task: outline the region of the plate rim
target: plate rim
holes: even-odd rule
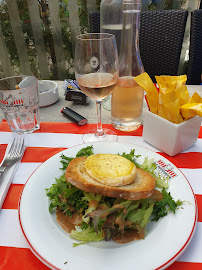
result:
[[[195,216],[193,224],[192,229],[186,241],[183,246],[179,249],[177,253],[164,263],[158,267],[153,270],[158,270],[165,269],[175,262],[180,255],[185,251],[192,239],[196,228],[198,217],[198,207],[196,197],[193,190],[191,185],[186,177],[178,167],[165,157],[160,155],[159,153],[153,150],[143,146],[124,141],[118,141],[114,143],[131,145],[135,146],[133,147],[137,146],[152,152],[160,156],[168,161],[176,167],[180,172],[181,173],[188,184],[193,196],[195,204]],[[55,154],[43,162],[34,170],[25,183],[22,191],[19,198],[18,207],[18,216],[21,229],[24,236],[27,242],[32,253],[44,264],[51,269],[57,270],[61,270],[53,264],[48,261],[37,252],[28,239],[23,228],[23,226],[21,220],[20,210],[21,204],[21,199],[23,195],[24,190],[26,186],[26,185],[34,173],[46,162],[50,159],[59,154],[69,149],[84,145],[97,144],[104,143],[102,142],[94,142],[90,143],[85,143],[77,144],[73,146],[67,148]]]
[[[44,264],[48,267],[55,270],[61,270],[49,262],[38,253],[31,244],[27,237],[23,228],[23,226],[21,220],[20,208],[21,204],[21,200],[23,193],[24,190],[26,185],[32,176],[38,169],[39,168],[48,160],[50,159],[48,159],[45,161],[41,163],[31,174],[25,183],[22,191],[19,198],[18,207],[18,217],[21,229],[24,236],[27,242],[32,253]],[[63,152],[65,150],[63,150],[52,156],[52,157],[58,154],[59,153]]]

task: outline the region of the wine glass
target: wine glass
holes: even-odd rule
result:
[[[75,74],[77,82],[79,86],[83,91],[87,95],[92,98],[96,100],[97,114],[98,118],[97,129],[90,130],[83,135],[83,142],[106,141],[116,141],[117,137],[116,133],[112,130],[102,128],[101,115],[102,100],[110,94],[114,89],[116,85],[118,79],[119,69],[117,48],[115,39],[114,35],[106,33],[89,33],[83,34],[77,36],[76,40],[75,55]]]

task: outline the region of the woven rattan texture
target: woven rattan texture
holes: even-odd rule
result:
[[[188,13],[184,10],[161,10],[157,11],[147,11],[141,12],[140,21],[140,38],[139,42],[140,52],[145,71],[149,74],[153,81],[155,81],[155,75],[177,75],[181,51],[184,34],[187,18]]]
[[[202,67],[202,10],[196,10],[191,13],[191,18],[190,39],[190,45],[189,58],[188,71],[187,73],[188,79],[187,83],[190,84],[196,85],[201,83]]]
[[[184,10],[160,10],[156,11],[145,11],[141,12],[140,17],[140,25],[139,42],[140,52],[145,71],[149,74],[153,81],[155,81],[155,75],[177,75],[182,45],[188,12]],[[89,15],[90,25],[90,29],[92,32],[96,32],[100,31],[100,16],[99,12],[91,12]]]
[[[90,31],[92,33],[99,33],[100,31],[100,12],[90,12],[89,15]]]

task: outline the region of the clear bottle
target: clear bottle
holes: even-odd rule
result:
[[[122,4],[123,0],[102,0],[100,6],[100,31],[103,33],[107,33],[114,34],[116,39],[117,44],[118,54],[120,51],[121,42],[122,22]]]
[[[122,10],[122,6],[123,0],[102,0],[100,6],[100,31],[103,33],[109,33],[114,35],[116,39],[118,54],[120,53],[121,42],[122,24],[122,17],[123,19]],[[108,96],[108,97],[103,100],[103,105],[104,109],[111,111],[111,95]]]
[[[112,125],[115,129],[125,131],[132,131],[137,129],[141,124],[142,109],[143,105],[144,91],[135,81],[134,78],[144,72],[144,70],[139,51],[139,24],[140,20],[141,0],[123,0],[123,25],[121,43],[121,48],[119,58],[119,79],[117,85],[112,94],[111,109],[111,115]]]

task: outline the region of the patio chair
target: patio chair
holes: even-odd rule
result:
[[[188,13],[186,10],[157,10],[155,11],[142,11],[140,15],[140,27],[139,42],[140,52],[145,71],[149,74],[153,81],[155,82],[155,75],[177,75],[180,58],[181,51],[184,35]],[[89,12],[90,30],[93,32],[100,32],[100,16],[99,12]]]
[[[92,33],[99,33],[100,31],[100,12],[93,11],[89,13],[89,17],[90,31]]]
[[[191,12],[191,18],[190,39],[189,60],[187,74],[187,78],[188,76],[187,84],[197,85],[201,84],[202,80],[202,29],[202,10],[200,9],[201,10],[196,10]]]

